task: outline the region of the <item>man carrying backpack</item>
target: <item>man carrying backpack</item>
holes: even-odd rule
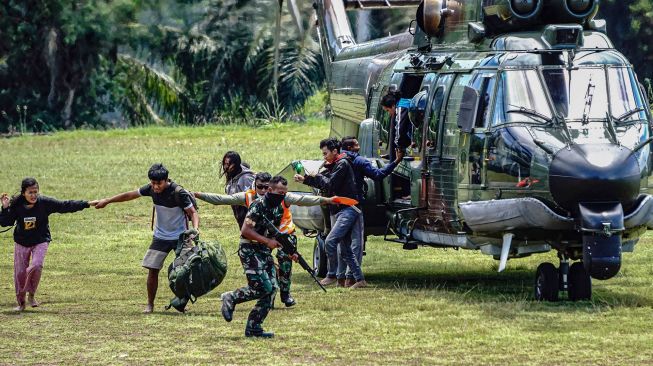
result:
[[[154,205],[153,230],[153,237],[152,242],[143,259],[142,266],[148,270],[147,286],[148,303],[143,313],[152,313],[154,306],[154,302],[158,287],[158,275],[169,252],[177,247],[178,237],[187,229],[189,217],[195,231],[199,231],[199,218],[194,201],[189,192],[167,178],[169,171],[161,164],[153,164],[148,173],[149,183],[137,190],[121,193],[115,196],[99,200],[95,208],[100,209],[111,203],[124,202],[136,199],[143,196],[151,196]]]
[[[215,205],[236,205],[248,207],[256,200],[264,197],[269,187],[272,176],[266,172],[261,172],[256,174],[254,184],[254,188],[246,191],[230,195],[223,195],[210,193],[194,192],[194,196],[199,199]],[[280,231],[286,233],[292,234],[295,230],[295,226],[292,220],[292,215],[290,209],[290,205],[305,206],[314,206],[333,203],[331,198],[309,195],[300,195],[291,193],[287,193],[284,200],[282,201],[283,217]],[[279,267],[277,275],[279,284],[281,301],[288,307],[294,306],[297,303],[290,293],[292,268],[292,262],[289,256],[279,248],[276,255]]]
[[[272,249],[281,247],[280,243],[274,239],[274,232],[271,232],[269,224],[280,230],[284,211],[282,205],[287,192],[287,180],[280,176],[275,176],[271,180],[264,197],[253,202],[249,207],[241,232],[241,238],[238,253],[249,285],[233,291],[223,293],[221,297],[223,302],[221,312],[226,321],[231,322],[236,304],[258,299],[258,300],[248,317],[245,332],[245,337],[255,337],[272,338],[275,333],[263,331],[262,325],[272,306],[272,301],[278,288],[274,261],[271,254]],[[297,260],[296,255],[292,260]]]

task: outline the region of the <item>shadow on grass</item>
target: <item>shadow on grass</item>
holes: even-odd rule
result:
[[[461,268],[447,272],[428,272],[423,270],[407,269],[392,271],[385,270],[366,273],[366,280],[375,288],[403,291],[434,291],[466,304],[496,302],[512,303],[521,301],[537,305],[537,310],[542,310],[543,305],[550,305],[552,309],[559,308],[560,306],[581,309],[601,307],[605,306],[634,308],[638,307],[653,306],[653,300],[649,297],[640,295],[637,288],[630,287],[623,291],[615,291],[604,286],[597,288],[597,284],[604,284],[604,281],[593,280],[594,288],[592,301],[572,302],[567,299],[567,293],[560,292],[560,301],[555,303],[544,303],[536,302],[533,295],[535,276],[534,270],[514,269],[508,272],[501,273],[491,270],[480,270]]]

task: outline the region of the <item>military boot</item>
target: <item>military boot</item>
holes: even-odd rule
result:
[[[245,336],[248,337],[272,338],[274,337],[274,333],[272,332],[267,332],[265,331],[261,328],[246,328],[245,331]]]
[[[291,296],[289,292],[281,292],[280,296],[281,300],[285,305],[287,307],[291,307],[295,305],[296,305],[296,303],[295,299]]]
[[[221,311],[224,318],[227,322],[231,322],[232,321],[233,313],[235,309],[235,305],[233,295],[231,292],[226,292],[221,295],[222,303]]]

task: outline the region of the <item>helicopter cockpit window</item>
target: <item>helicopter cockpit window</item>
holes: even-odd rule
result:
[[[638,83],[633,72],[630,68],[622,67],[612,67],[608,69],[608,79],[609,93],[611,112],[613,116],[619,119],[621,117],[622,121],[646,120],[646,114],[645,110],[646,105],[638,87]],[[634,111],[641,109],[638,113]]]
[[[543,87],[536,69],[528,69],[526,70],[507,70],[501,73],[496,98],[495,107],[492,124],[497,125],[505,123],[546,123],[551,120],[552,114]]]
[[[633,121],[646,119],[646,115],[643,110],[644,104],[634,75],[628,67],[590,67],[575,69],[569,71],[565,69],[545,69],[542,73],[555,107],[561,116],[570,121],[589,121],[596,119],[603,121],[608,113],[619,122]]]

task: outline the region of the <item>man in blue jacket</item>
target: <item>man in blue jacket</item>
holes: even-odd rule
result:
[[[392,172],[401,161],[404,155],[404,149],[396,149],[395,160],[379,169],[369,160],[359,155],[360,146],[356,137],[352,136],[348,136],[343,138],[341,142],[342,150],[351,164],[354,174],[356,188],[361,201],[365,199],[367,188],[364,178],[366,177],[379,182],[392,173]],[[362,260],[364,237],[364,223],[362,214],[358,223],[360,235],[352,238],[351,248],[360,265]],[[349,287],[355,283],[352,273],[344,260],[339,257],[338,264],[337,278],[340,279],[344,277],[346,278],[344,282],[339,282],[339,286]]]

